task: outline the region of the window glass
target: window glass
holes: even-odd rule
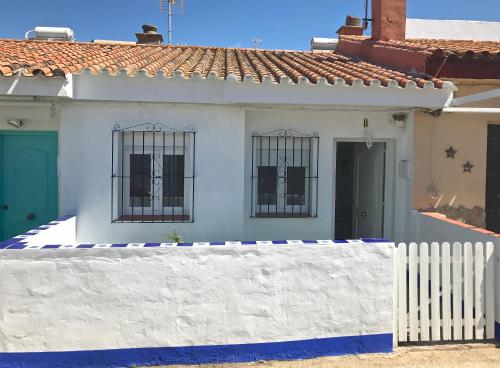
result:
[[[130,206],[135,207],[149,207],[151,204],[151,155],[147,154],[130,154]]]
[[[163,155],[163,207],[183,207],[184,203],[184,174],[185,168],[183,155]]]
[[[305,194],[306,188],[305,184],[306,178],[306,172],[305,167],[288,167],[287,170],[286,187],[287,205],[305,205]]]
[[[276,191],[277,193],[277,168],[274,166],[258,166],[258,205],[275,205],[277,200]]]

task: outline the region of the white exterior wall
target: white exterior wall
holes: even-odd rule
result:
[[[81,243],[157,242],[167,241],[167,235],[174,227],[186,240],[193,241],[200,239],[204,241],[237,239],[241,236],[243,227],[242,217],[244,196],[241,196],[244,180],[244,113],[241,109],[190,107],[157,107],[149,105],[126,105],[86,103],[66,105],[62,108],[61,147],[61,174],[60,183],[63,213],[77,215],[77,241]],[[122,128],[148,122],[159,122],[178,129],[186,129],[191,125],[196,131],[196,161],[194,205],[194,223],[157,223],[153,224],[131,223],[111,223],[111,147],[113,125],[119,123]]]
[[[262,109],[260,110],[246,110],[246,169],[245,178],[251,178],[251,135],[255,132],[262,133],[277,129],[294,129],[309,134],[317,132],[320,138],[319,149],[318,217],[306,219],[270,219],[249,217],[251,206],[250,197],[251,181],[245,180],[245,190],[240,195],[245,198],[245,211],[243,215],[245,222],[244,238],[251,239],[255,237],[264,239],[291,238],[334,238],[335,204],[336,141],[365,141],[365,134],[363,126],[363,118],[369,118],[369,129],[375,140],[387,141],[388,150],[387,171],[389,180],[386,184],[387,207],[386,230],[384,236],[393,239],[403,239],[409,226],[411,179],[400,178],[396,170],[399,160],[411,160],[412,144],[411,138],[412,122],[412,114],[409,114],[409,120],[406,128],[396,128],[391,122],[391,112],[343,111],[334,109],[318,111],[303,109]]]
[[[193,346],[262,343],[336,337],[381,334],[387,336],[385,349],[390,349],[392,331],[394,263],[394,245],[389,243],[365,244],[251,246],[210,246],[130,249],[18,250],[4,250],[0,252],[0,321],[0,349],[1,353],[18,352],[39,352],[128,348]],[[0,355],[0,362],[8,358]]]
[[[335,139],[364,141],[363,118],[369,118],[370,130],[375,139],[388,140],[389,164],[387,169],[391,176],[386,192],[390,197],[387,203],[386,237],[402,240],[409,226],[411,180],[398,178],[396,167],[401,159],[411,159],[411,147],[412,113],[406,128],[397,128],[391,122],[391,112],[353,112],[330,109],[283,108],[279,109],[263,108],[169,104],[155,105],[149,104],[81,102],[64,104],[61,108],[60,184],[62,213],[77,215],[77,241],[81,243],[158,242],[167,241],[167,235],[174,228],[188,241],[247,240],[333,238],[334,208]],[[111,223],[111,133],[114,123],[124,127],[149,122],[162,123],[177,129],[185,129],[191,125],[196,131],[194,222],[173,224]],[[281,128],[294,129],[310,134],[317,131],[320,138],[319,173],[319,213],[317,218],[295,219],[250,219],[251,181],[251,136],[253,132],[262,133]]]
[[[52,110],[50,104],[44,104],[40,107],[35,104],[16,103],[0,102],[0,130],[13,131],[17,131],[19,130],[7,124],[7,120],[12,119],[22,119],[23,125],[20,131],[59,131],[59,117],[56,110]]]
[[[406,19],[406,39],[440,39],[463,40],[490,41],[500,41],[500,22],[477,21],[463,20],[448,20],[426,19]]]

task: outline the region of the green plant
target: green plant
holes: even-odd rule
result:
[[[177,232],[175,228],[173,228],[173,229],[168,235],[168,239],[175,243],[182,243],[184,242],[182,236]]]

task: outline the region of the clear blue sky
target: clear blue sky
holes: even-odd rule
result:
[[[182,44],[251,47],[252,38],[258,36],[263,40],[261,47],[275,49],[308,49],[311,36],[334,37],[337,29],[343,22],[346,15],[363,15],[364,0],[220,0],[216,1],[198,0],[185,0],[184,15],[174,17],[174,27],[173,42]],[[140,26],[146,22],[158,25],[159,31],[166,34],[167,15],[159,13],[159,0],[0,0],[0,38],[23,38],[26,31],[38,25],[55,26],[67,26],[74,29],[77,40],[84,41],[96,39],[135,40],[134,32],[140,31]],[[500,0],[408,0],[408,16],[413,18],[458,19],[500,21]]]

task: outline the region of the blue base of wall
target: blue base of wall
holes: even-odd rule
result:
[[[495,322],[495,339],[498,341],[500,341],[500,322]]]
[[[0,353],[0,367],[5,368],[55,368],[70,367],[74,368],[107,367],[129,367],[133,365],[143,365],[147,366],[156,365],[221,363],[230,362],[247,362],[263,360],[292,360],[313,358],[323,356],[330,356],[351,354],[392,352],[392,334],[377,334],[371,335],[327,338],[286,342],[227,345],[179,347],[120,349],[106,350],[59,352],[7,353]]]

